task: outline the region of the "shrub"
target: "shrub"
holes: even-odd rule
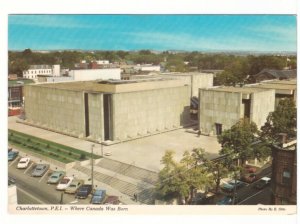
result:
[[[46,148],[49,148],[50,147],[48,143],[46,146]]]
[[[82,153],[81,152],[79,159],[80,160],[85,160],[86,159],[86,155]]]
[[[72,152],[69,152],[68,155],[72,156],[73,155]]]
[[[28,137],[27,142],[31,142],[31,139],[29,138]]]

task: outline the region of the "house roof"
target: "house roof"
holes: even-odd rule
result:
[[[297,76],[297,71],[296,69],[290,70],[279,70],[267,69],[263,69],[263,70],[255,75],[253,76],[256,78],[264,74],[268,74],[272,76],[277,79],[289,79],[296,78]]]

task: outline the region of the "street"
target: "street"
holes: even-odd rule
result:
[[[14,161],[9,163],[8,171],[8,175],[16,180],[17,192],[18,204],[61,204],[61,197],[63,197],[63,204],[88,204],[91,198],[91,194],[87,199],[75,199],[74,194],[66,194],[62,192],[55,190],[56,184],[53,185],[47,184],[47,180],[53,171],[49,170],[41,177],[32,177],[31,173],[35,166],[36,165],[31,162],[27,169],[16,169],[18,159],[17,157]]]

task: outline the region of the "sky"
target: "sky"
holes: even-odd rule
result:
[[[65,50],[69,49],[92,50],[138,50],[145,49],[162,51],[167,50],[206,51],[249,51],[272,52],[289,51],[296,52],[297,47],[296,16],[290,15],[8,15],[8,50],[23,50],[29,48],[32,50]]]

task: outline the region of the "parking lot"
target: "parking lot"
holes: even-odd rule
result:
[[[74,194],[69,194],[63,192],[65,191],[60,191],[56,190],[57,184],[48,184],[47,181],[50,176],[53,172],[53,170],[49,169],[40,177],[33,177],[32,174],[37,164],[37,163],[30,161],[27,168],[22,169],[18,169],[17,165],[20,159],[19,155],[17,158],[12,161],[8,162],[8,169],[9,177],[15,178],[17,188],[20,189],[18,192],[21,196],[25,194],[26,196],[31,198],[38,203],[55,204],[89,204],[92,197],[91,193],[86,199],[77,199]],[[26,199],[25,201],[18,196],[18,203],[26,203]],[[76,179],[76,176],[73,177]]]

